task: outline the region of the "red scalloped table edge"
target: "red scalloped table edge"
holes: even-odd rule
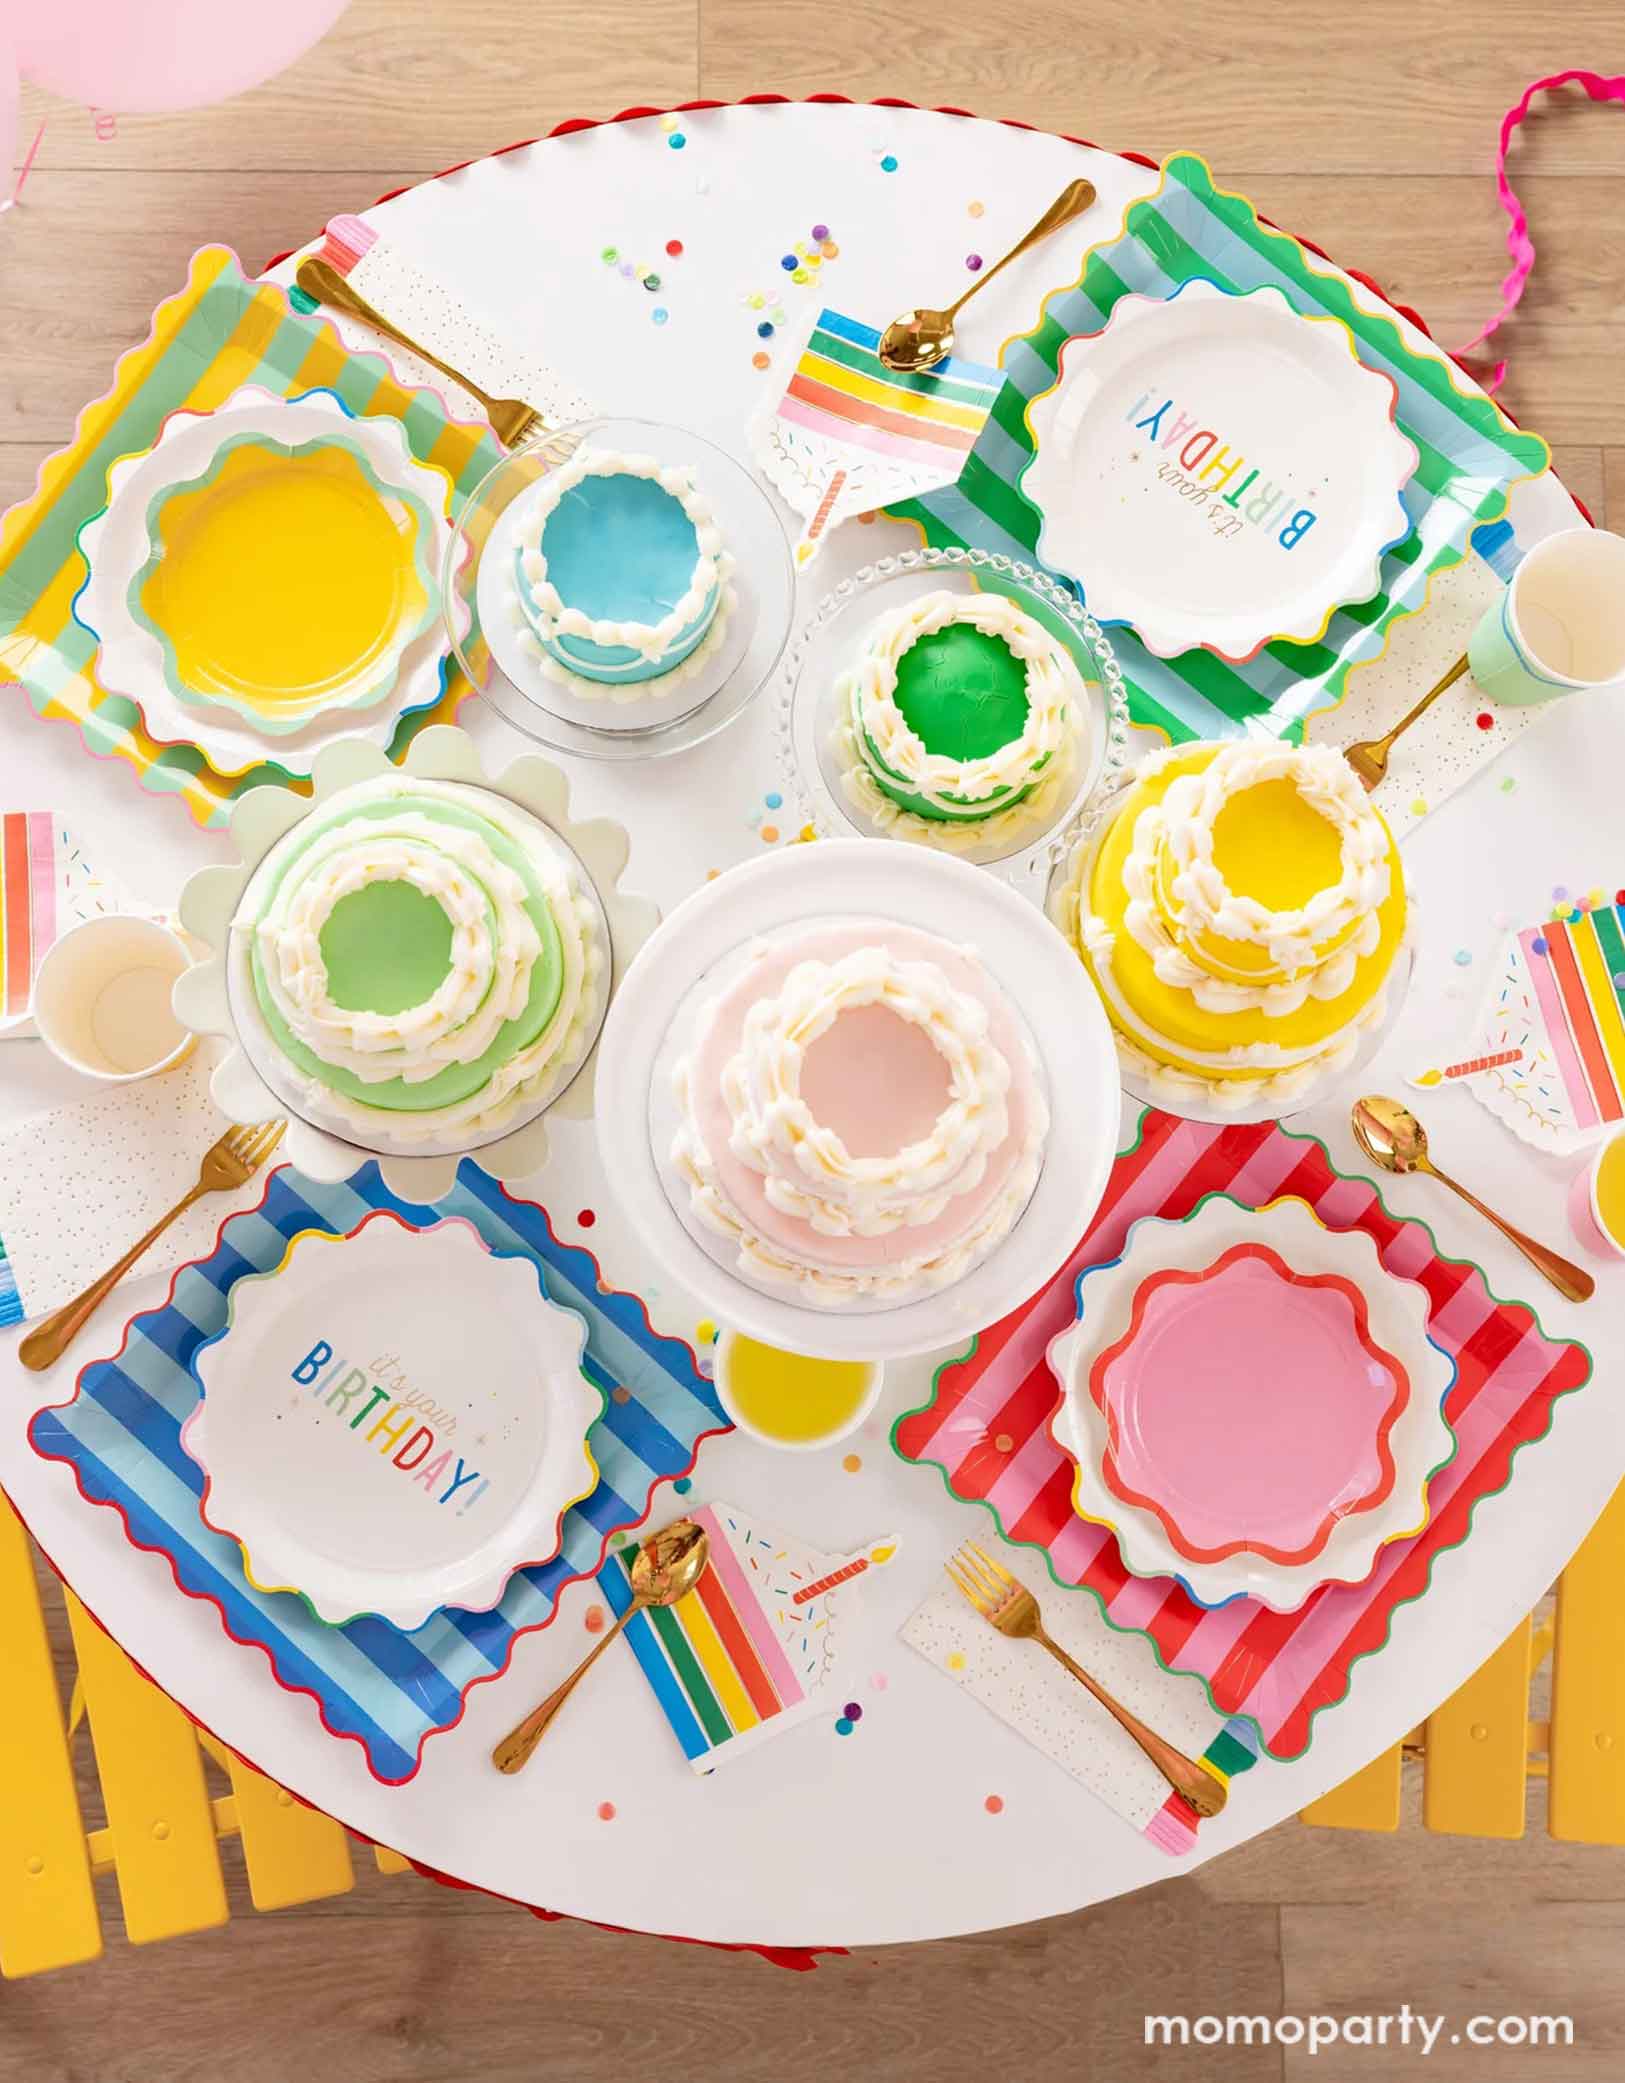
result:
[[[953,105],[920,105],[902,97],[881,96],[864,103],[837,91],[819,91],[800,96],[767,91],[729,99],[699,98],[669,106],[632,105],[604,118],[576,117],[564,119],[547,132],[510,143],[476,159],[460,161],[424,178],[431,180],[445,179],[474,165],[553,139],[600,127],[659,116],[740,107],[799,105],[825,105],[899,108],[975,121],[990,120],[1013,129],[1054,136],[1089,150],[1114,150],[1070,133],[1047,131],[1041,126],[1011,117],[984,118],[974,111]],[[1427,338],[1437,344],[1425,320],[1414,307],[1397,301],[1368,273],[1338,261],[1314,241],[1301,234],[1288,232],[1300,245],[1356,281],[1415,326]],[[1121,150],[1114,155],[1151,170],[1158,170],[1161,162],[1135,150]],[[380,207],[422,183],[409,183],[378,196],[370,207]],[[1471,363],[1441,347],[1448,359],[1474,382],[1478,381]],[[1564,488],[1589,525],[1596,525],[1584,502],[1566,484]],[[275,254],[264,264],[267,272],[301,249],[289,248]],[[1258,221],[1278,231],[1287,229],[1261,213]],[[1497,405],[1513,425],[1521,424],[1500,400]]]
[[[783,105],[798,101],[810,104],[855,105],[917,109],[922,106],[900,97],[880,97],[867,104],[857,104],[853,98],[836,92],[819,92],[800,97],[771,92],[743,96],[736,102],[703,99],[680,103],[669,109],[651,105],[629,107],[606,119],[572,118],[562,121],[540,138],[518,140],[483,157],[498,157],[531,144],[601,126],[604,122],[624,122],[669,113],[687,113],[722,107]],[[1370,275],[1337,262],[1322,248],[1309,239],[1293,234],[1305,248],[1334,266],[1341,266],[1344,272],[1396,310],[1431,340],[1433,336],[1420,314],[1414,308],[1392,299]],[[847,1950],[841,1947],[792,1949],[747,1945],[722,1945],[717,1949],[754,1951],[778,1965],[789,1968],[809,1969],[816,1965],[816,1954],[840,1955]],[[487,1893],[495,1892],[479,1889],[412,1862],[417,1871],[446,1885]],[[973,111],[940,104],[928,112],[980,121]],[[1138,152],[1126,151],[1119,155],[1136,164],[1155,170],[1158,162]],[[1020,130],[1037,130],[1041,127],[1013,118],[1002,117],[995,119],[1008,127]],[[443,169],[431,178],[444,178],[478,162],[464,161]],[[1101,149],[1088,140],[1065,133],[1044,133],[1058,136],[1088,149]],[[407,191],[399,187],[375,198],[374,208]],[[266,264],[266,271],[288,258],[295,249],[288,249],[273,256]],[[53,1569],[66,1585],[67,1580],[29,1528],[31,1535]],[[552,1920],[568,1914],[544,1910],[527,1905],[535,1915]],[[1570,496],[1588,523],[1594,525],[1591,515],[1583,503],[1570,491]],[[672,1935],[675,1942],[713,1945],[717,1942],[691,1940]],[[200,1729],[205,1726],[196,1717],[188,1715]],[[1467,368],[1455,357],[1451,357],[1460,367]],[[242,1761],[257,1770],[247,1758]],[[599,1927],[613,1930],[621,1927]]]

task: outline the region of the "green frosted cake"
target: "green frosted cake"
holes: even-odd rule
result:
[[[1053,812],[1074,760],[1084,718],[1083,681],[1068,651],[1035,619],[1005,594],[940,591],[916,598],[871,628],[858,664],[837,682],[837,745],[845,791],[856,807],[893,834],[945,846],[976,846],[1040,824]]]
[[[590,1046],[602,1007],[606,969],[599,912],[573,857],[542,822],[488,789],[390,774],[323,799],[266,854],[245,891],[232,928],[233,1001],[255,1066],[303,1117],[366,1148],[443,1152],[483,1141],[540,1113]]]

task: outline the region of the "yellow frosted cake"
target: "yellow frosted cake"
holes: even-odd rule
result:
[[[1053,899],[1052,913],[1083,959],[1104,999],[1125,1069],[1163,1101],[1233,1109],[1299,1104],[1322,1078],[1348,1064],[1385,1015],[1406,932],[1407,898],[1396,843],[1352,770],[1336,750],[1246,741],[1178,747],[1141,763],[1109,821],[1080,845]]]

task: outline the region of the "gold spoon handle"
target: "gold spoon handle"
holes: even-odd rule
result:
[[[1470,662],[1464,653],[1419,701],[1381,738],[1372,742],[1367,749],[1381,754],[1384,760],[1399,737],[1446,691],[1467,671]]]
[[[199,1182],[119,1259],[77,1296],[36,1326],[21,1342],[17,1351],[24,1365],[34,1371],[42,1371],[55,1363],[104,1299],[168,1227],[209,1190]]]
[[[596,1661],[647,1602],[635,1596],[610,1629],[560,1686],[544,1700],[496,1746],[491,1757],[497,1769],[507,1774],[515,1773],[522,1769],[565,1702]]]
[[[348,313],[428,364],[473,398],[489,418],[494,418],[501,405],[463,374],[400,329],[359,293],[329,264],[311,256],[300,262],[296,274],[298,285],[324,305]]]
[[[980,275],[947,310],[944,317],[951,322],[969,299],[988,284],[1001,270],[1049,235],[1082,214],[1092,206],[1097,194],[1094,186],[1088,179],[1079,179],[1069,184],[1025,235],[990,269]]]
[[[1183,1797],[1200,1817],[1212,1817],[1225,1807],[1228,1793],[1224,1783],[1154,1732],[1118,1702],[1040,1628],[1035,1638],[1115,1719],[1134,1740],[1175,1791]]]
[[[1591,1275],[1509,1223],[1467,1189],[1428,1160],[1420,1166],[1449,1187],[1493,1225],[1570,1301],[1581,1302],[1593,1296],[1595,1283]]]

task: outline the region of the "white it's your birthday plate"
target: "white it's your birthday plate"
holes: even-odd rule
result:
[[[1072,338],[1062,349],[1058,381],[1029,408],[1035,451],[1021,488],[1042,516],[1041,561],[1077,580],[1097,622],[1130,626],[1152,653],[1167,657],[1199,646],[1241,663],[1275,638],[1312,642],[1338,606],[1370,599],[1380,586],[1382,557],[1410,531],[1401,492],[1417,466],[1417,450],[1394,422],[1395,383],[1358,359],[1352,334],[1340,319],[1304,317],[1273,287],[1236,294],[1198,277],[1165,298],[1123,295],[1100,333]]]
[[[338,1625],[368,1613],[410,1631],[444,1605],[483,1611],[496,1603],[515,1569],[549,1561],[560,1547],[562,1516],[598,1479],[585,1435],[603,1411],[603,1397],[580,1372],[586,1332],[582,1318],[548,1299],[535,1262],[524,1254],[495,1254],[461,1217],[414,1231],[386,1210],[371,1214],[348,1236],[303,1232],[276,1269],[234,1284],[226,1327],[198,1349],[193,1366],[204,1394],[181,1432],[185,1448],[206,1474],[202,1516],[241,1545],[247,1574],[258,1589],[300,1592],[322,1620]]]

